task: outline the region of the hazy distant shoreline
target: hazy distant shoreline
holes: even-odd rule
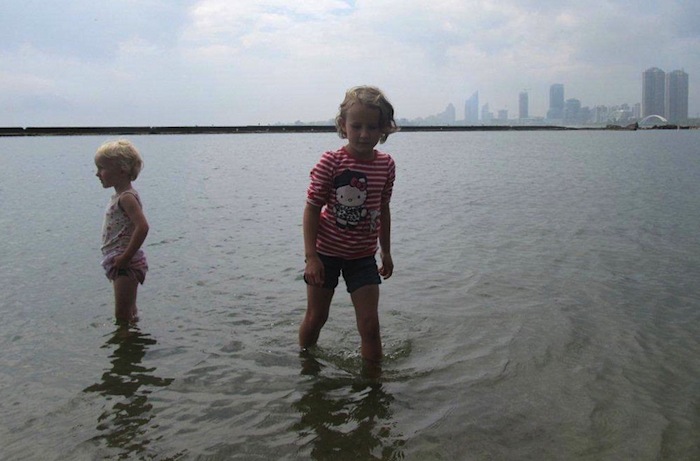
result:
[[[247,126],[167,126],[157,127],[127,126],[83,127],[0,127],[0,136],[73,136],[96,135],[156,135],[179,134],[223,134],[266,133],[297,133],[336,132],[336,127],[329,125],[249,125]],[[544,131],[583,130],[631,130],[642,129],[635,125],[625,127],[610,125],[603,127],[569,127],[546,125],[492,125],[458,126],[454,125],[434,126],[401,126],[401,132],[426,132],[485,131]],[[697,127],[666,125],[646,129],[696,129]]]

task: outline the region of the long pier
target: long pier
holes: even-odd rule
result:
[[[257,133],[313,133],[336,132],[335,126],[329,125],[247,125],[245,126],[156,126],[152,127],[138,126],[57,127],[0,127],[0,136],[76,136],[99,135],[172,135],[195,134],[234,134]],[[400,132],[446,132],[469,131],[536,131],[540,130],[551,131],[578,130],[625,130],[648,129],[635,126],[624,127],[613,125],[602,127],[569,127],[546,125],[472,125],[468,126],[456,125],[424,126],[400,126]],[[696,127],[667,125],[653,127],[653,129],[687,129]]]
[[[97,135],[145,135],[220,134],[271,133],[313,133],[336,132],[335,126],[329,125],[249,125],[245,126],[157,126],[153,127],[135,126],[70,127],[0,127],[0,136],[74,136]],[[428,131],[494,131],[519,130],[568,130],[573,128],[550,126],[454,126],[401,126],[400,131],[405,132]]]

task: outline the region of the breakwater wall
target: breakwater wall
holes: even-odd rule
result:
[[[335,126],[329,125],[250,125],[248,126],[166,126],[158,127],[124,126],[84,127],[0,127],[0,136],[75,136],[98,135],[152,135],[185,134],[228,134],[251,133],[297,133],[336,132]],[[516,130],[567,130],[572,128],[549,126],[453,126],[402,126],[400,130],[404,132],[427,131],[493,131]]]
[[[329,125],[248,125],[246,126],[163,126],[157,127],[135,126],[70,127],[0,127],[0,136],[51,136],[126,135],[223,134],[268,133],[299,133],[336,132],[335,126]],[[674,129],[696,129],[696,127],[670,125],[642,128],[635,124],[625,127],[610,125],[603,127],[570,127],[546,125],[479,125],[467,126],[453,125],[431,126],[400,126],[400,132],[444,132],[467,131],[527,131],[600,130]]]

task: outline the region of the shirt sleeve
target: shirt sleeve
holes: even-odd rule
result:
[[[382,205],[386,205],[390,202],[393,191],[393,189],[395,178],[395,164],[392,158],[389,156],[387,167],[387,180],[384,188],[382,192],[381,203]]]
[[[307,192],[307,203],[317,207],[321,207],[327,203],[331,189],[333,177],[333,173],[335,169],[335,160],[330,152],[325,152],[319,161],[310,172],[310,183]]]

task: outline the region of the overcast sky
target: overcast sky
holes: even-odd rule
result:
[[[479,91],[481,105],[488,103],[492,112],[507,108],[511,116],[517,116],[518,92],[528,89],[531,116],[546,115],[549,85],[563,82],[566,98],[578,98],[583,106],[633,104],[641,101],[641,74],[647,68],[658,67],[666,71],[685,69],[690,79],[690,117],[700,113],[700,1],[654,0],[297,0],[2,0],[0,4],[0,126],[157,125],[242,125],[320,121],[332,119],[347,87],[370,83],[383,88],[394,105],[399,118],[425,117],[442,112],[450,102],[456,106],[458,119],[464,119],[464,101],[475,91]]]

